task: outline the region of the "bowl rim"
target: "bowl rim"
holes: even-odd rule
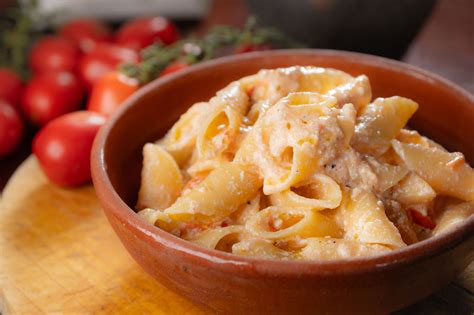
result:
[[[409,64],[377,56],[352,52],[321,49],[286,49],[249,53],[219,58],[196,65],[151,82],[140,89],[130,97],[125,102],[109,119],[96,136],[91,155],[91,163],[93,182],[98,196],[108,217],[112,215],[131,230],[133,234],[140,237],[156,248],[161,244],[177,254],[209,267],[218,268],[224,272],[237,272],[242,275],[249,276],[259,275],[285,277],[299,277],[303,274],[313,277],[323,277],[331,275],[353,275],[370,272],[377,272],[428,259],[457,246],[474,235],[474,215],[451,231],[393,251],[373,256],[335,260],[313,261],[289,260],[274,260],[240,256],[203,247],[175,236],[148,223],[123,201],[114,188],[107,173],[104,149],[109,134],[119,119],[147,94],[161,86],[192,73],[235,61],[265,58],[289,55],[296,56],[318,55],[322,57],[334,57],[344,60],[356,60],[370,66],[382,67],[392,71],[400,72],[426,80],[433,84],[437,83],[454,90],[474,106],[474,96],[450,81],[430,72]]]

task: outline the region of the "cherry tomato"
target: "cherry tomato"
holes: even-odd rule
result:
[[[186,63],[178,61],[175,61],[167,66],[159,75],[161,77],[166,75],[180,70],[188,67],[189,65]]]
[[[68,39],[56,36],[49,36],[51,37],[46,37],[38,41],[33,47],[29,55],[29,61],[31,69],[36,73],[39,73],[47,71],[76,71],[80,58],[80,51],[76,43]]]
[[[115,45],[102,43],[97,45],[95,49],[83,57],[80,64],[80,74],[83,81],[89,89],[103,76],[108,73],[116,70],[116,67],[123,62],[138,62],[139,58],[138,53],[133,50]]]
[[[34,123],[38,125],[42,125],[59,116],[75,110],[79,109],[83,96],[84,90],[80,81],[75,75],[69,72],[48,72],[37,76],[28,83],[25,89],[22,99],[22,108],[27,117]]]
[[[72,40],[77,43],[77,44],[83,52],[90,52],[95,47],[97,43],[103,42],[107,42],[111,41],[112,37],[111,29],[105,24],[97,20],[89,19],[83,18],[85,19],[78,19],[70,21],[66,23],[60,28],[59,33],[63,36]]]
[[[158,40],[167,45],[172,43],[179,39],[179,34],[175,25],[167,19],[162,17],[142,17],[130,21],[122,26],[117,32],[116,39],[116,43],[122,46],[131,48],[137,50],[139,50],[152,44]]]
[[[270,45],[266,44],[259,44],[245,43],[243,44],[242,44],[235,49],[235,53],[238,54],[250,52],[259,51],[269,50],[273,48]]]
[[[17,147],[21,141],[23,136],[24,128],[23,122],[19,114],[15,108],[10,104],[0,99],[0,158],[14,151]]]
[[[138,82],[123,75],[117,72],[111,72],[106,75],[97,82],[94,86],[88,102],[87,109],[91,111],[97,112],[107,117],[111,115],[123,102],[139,88]]]
[[[90,157],[93,141],[99,129],[105,122],[106,118],[97,113],[85,111],[79,111],[67,114],[53,120],[38,132],[33,141],[33,152],[39,161],[44,172],[51,181],[62,186],[74,186],[84,184],[90,181],[91,177],[90,168]]]
[[[413,220],[413,222],[420,226],[421,226],[428,229],[433,229],[437,226],[436,225],[429,216],[424,215],[418,211],[412,208],[407,209],[409,210]]]
[[[0,68],[0,99],[4,99],[4,100],[12,105],[17,106],[21,96],[22,90],[22,82],[19,76],[14,72],[6,68]]]

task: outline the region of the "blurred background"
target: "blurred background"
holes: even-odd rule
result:
[[[421,26],[429,15],[437,1],[433,0],[390,0],[386,1],[372,0],[298,0],[294,1],[280,0],[138,0],[131,1],[126,0],[38,0],[36,13],[44,18],[36,18],[34,25],[37,29],[50,30],[67,21],[82,17],[94,18],[114,24],[118,24],[134,17],[146,15],[158,15],[168,17],[186,29],[189,23],[204,21],[205,27],[215,23],[242,26],[249,15],[256,16],[263,25],[275,27],[293,39],[307,46],[359,51],[395,58],[401,57]],[[25,6],[30,0],[2,0],[4,8],[20,5]]]
[[[9,70],[6,76],[0,75],[0,87],[13,86],[12,71],[18,82],[16,99],[11,102],[17,113],[17,135],[8,146],[0,144],[0,191],[12,172],[31,151],[31,142],[36,132],[50,120],[67,112],[90,107],[94,85],[99,76],[125,62],[120,71],[144,84],[157,77],[208,59],[230,54],[277,48],[304,47],[347,50],[367,53],[405,61],[442,75],[474,93],[474,0],[205,0],[37,0],[33,9],[31,0],[0,0],[0,68]],[[76,93],[77,105],[70,107],[52,101],[49,113],[38,113],[38,108],[44,111],[46,105],[37,101],[44,90],[30,92],[32,85],[42,85],[34,82],[43,68],[56,67],[59,61],[71,66],[67,70],[77,77],[82,86],[81,92]],[[65,46],[58,37],[72,39],[79,45],[79,51]],[[68,59],[58,53],[62,49],[69,52]],[[89,21],[84,24],[73,24],[79,19]],[[223,29],[215,29],[215,25],[228,25]],[[251,16],[257,19],[249,22]],[[95,46],[99,42],[100,50]],[[151,48],[143,49],[152,44]]]

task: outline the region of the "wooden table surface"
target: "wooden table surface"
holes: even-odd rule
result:
[[[431,15],[403,58],[403,61],[416,65],[441,75],[463,87],[474,94],[474,0],[440,0]],[[465,274],[456,282],[436,293],[427,299],[405,310],[400,314],[430,314],[469,313],[474,312],[474,279],[468,279],[473,272]],[[208,18],[201,23],[197,30],[203,31],[215,24],[226,23],[240,26],[245,20],[248,13],[243,0],[229,0],[227,1],[217,1]],[[30,153],[31,134],[16,153],[6,158],[0,159],[0,192],[13,172]],[[474,269],[472,263],[469,269]],[[461,285],[468,283],[472,285]]]

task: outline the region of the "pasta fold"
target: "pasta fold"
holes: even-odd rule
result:
[[[285,191],[272,194],[270,197],[272,204],[281,206],[307,208],[315,210],[333,209],[339,207],[342,197],[341,189],[338,184],[330,177],[322,174],[315,174],[305,183],[303,183]]]
[[[402,127],[407,123],[409,119],[418,108],[418,104],[412,100],[397,96],[387,98],[377,98],[375,101],[364,108],[357,120],[354,137],[352,138],[351,145],[360,152],[365,153],[371,153],[375,155],[381,155],[389,149],[390,145],[390,141],[396,137]]]
[[[407,143],[403,143],[393,139],[392,144],[395,151],[409,170],[413,171],[430,185],[436,192],[468,201],[474,200],[474,171],[459,154],[447,152],[436,147],[426,147],[419,145]]]
[[[386,216],[383,204],[371,193],[366,191],[355,189],[348,197],[347,203],[343,207],[345,238],[356,241],[372,244],[379,244],[395,248],[406,246],[402,239],[398,230]]]
[[[172,156],[165,150],[159,146],[154,144],[148,143],[143,147],[143,159],[142,180],[138,196],[137,209],[150,208],[162,210],[170,206],[179,196],[183,187],[183,179],[179,168]]]
[[[164,211],[171,219],[187,222],[215,222],[221,220],[233,212],[242,204],[253,198],[262,184],[262,180],[258,174],[251,166],[237,163],[227,163],[218,168],[214,169],[204,180],[178,198],[175,203]]]

